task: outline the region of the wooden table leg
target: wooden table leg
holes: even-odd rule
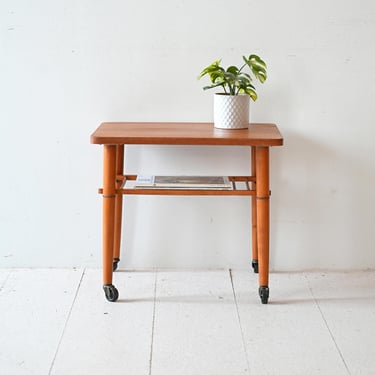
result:
[[[116,145],[104,145],[103,172],[103,251],[102,255],[103,269],[103,287],[107,300],[112,302],[118,300],[118,292],[112,283],[113,269],[114,234],[115,218],[115,210],[116,188],[115,182],[116,174]]]
[[[269,293],[269,289],[268,285],[269,279],[269,202],[270,198],[269,185],[269,147],[256,147],[256,171],[257,175],[256,180],[257,220],[258,259],[259,261],[259,293],[262,303],[268,303]]]
[[[121,237],[122,225],[122,216],[123,198],[123,194],[116,194],[115,203],[115,214],[114,239],[113,262],[113,272],[117,269],[118,262],[120,261]],[[123,175],[124,157],[124,145],[118,145],[116,152],[116,176]],[[120,189],[123,181],[116,179],[116,188]]]
[[[257,234],[257,209],[256,211],[257,203],[256,196],[252,195],[251,200],[252,224],[252,266],[255,273],[258,273],[258,255]],[[255,147],[251,147],[251,175],[256,178],[256,156]],[[252,181],[252,189],[255,190],[256,188],[256,183]]]

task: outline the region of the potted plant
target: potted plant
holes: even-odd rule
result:
[[[267,78],[267,65],[258,55],[252,54],[249,57],[243,56],[244,64],[239,68],[236,66],[230,66],[225,70],[221,65],[221,60],[214,62],[203,70],[197,78],[200,79],[207,74],[210,78],[211,84],[203,87],[204,90],[221,87],[223,92],[214,94],[214,125],[216,128],[231,129],[240,129],[247,128],[249,123],[249,105],[250,97],[254,102],[257,98],[257,94],[253,82],[252,74],[259,82],[264,83]],[[243,71],[246,67],[249,73]]]

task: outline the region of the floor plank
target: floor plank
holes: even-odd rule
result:
[[[368,374],[375,374],[375,349],[373,342],[375,335],[375,272],[360,272],[342,272],[316,273],[306,274],[313,293],[335,342],[348,368],[351,375]]]
[[[303,273],[290,274],[282,273],[270,274],[270,300],[268,305],[261,304],[258,294],[258,277],[249,271],[234,271],[233,276],[233,281],[246,348],[251,373],[259,375],[278,375],[282,374],[295,375],[323,374],[348,375],[347,370],[333,341],[317,306],[314,301]]]
[[[1,374],[21,375],[26,374],[44,375],[48,373],[53,358],[70,309],[72,305],[81,276],[83,270],[22,269],[24,270],[12,270],[0,294],[0,309],[1,313],[0,326],[0,354]]]
[[[2,269],[0,269],[0,292],[1,294],[1,290],[4,288],[6,281],[9,276],[11,272],[10,270]]]
[[[155,272],[129,272],[117,271],[114,276],[114,283],[120,292],[120,299],[115,303],[111,303],[106,300],[102,289],[101,270],[87,270],[82,281],[81,286],[68,323],[51,372],[52,375],[80,375],[84,374],[97,375],[107,374],[148,375],[151,347],[152,328],[154,301]]]
[[[375,333],[375,272],[351,272],[271,273],[270,278],[270,301],[268,305],[260,304],[257,275],[247,271],[232,271],[234,296],[229,271],[202,271],[116,272],[114,281],[120,292],[118,303],[108,303],[101,288],[101,270],[84,270],[30,269],[1,270],[0,276],[0,374],[18,375],[35,374],[41,375],[122,374],[138,375],[243,374],[307,375],[312,374],[356,375],[373,373],[375,366],[375,350],[372,344]]]
[[[195,375],[199,374],[212,375],[228,374],[232,375],[248,373],[248,369],[229,275],[229,271],[212,271],[178,272],[158,272],[152,363],[152,375]]]

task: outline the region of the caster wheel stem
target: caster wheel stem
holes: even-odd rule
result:
[[[118,267],[118,264],[120,260],[119,258],[114,258],[113,261],[113,271],[116,271]]]

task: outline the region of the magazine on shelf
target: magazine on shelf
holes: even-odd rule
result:
[[[160,176],[138,175],[135,184],[135,188],[175,189],[220,189],[225,190],[232,189],[232,185],[227,176]]]

